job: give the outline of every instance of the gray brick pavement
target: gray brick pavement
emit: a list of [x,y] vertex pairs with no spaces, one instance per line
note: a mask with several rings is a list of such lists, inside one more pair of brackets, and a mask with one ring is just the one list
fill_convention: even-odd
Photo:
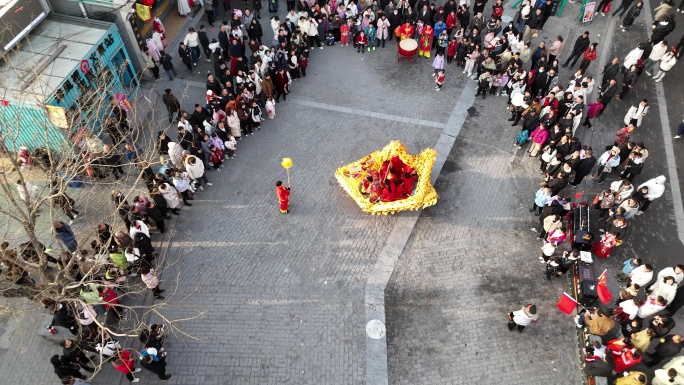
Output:
[[[397,217],[370,217],[362,213],[334,182],[333,169],[378,148],[395,138],[404,141],[412,152],[436,145],[441,123],[446,124],[466,79],[449,69],[443,92],[432,92],[431,63],[426,60],[396,64],[393,43],[386,49],[361,55],[340,46],[313,51],[308,78],[295,82],[290,101],[277,104],[277,119],[263,123],[261,132],[238,143],[238,156],[219,173],[211,172],[208,177],[214,182],[179,219],[178,234],[170,255],[182,258],[165,273],[165,287],[179,286],[164,314],[169,319],[200,318],[178,323],[179,330],[169,338],[171,383],[185,384],[360,383],[365,379],[365,311],[363,304],[365,281]],[[554,310],[557,294],[568,288],[561,282],[541,283],[537,247],[527,229],[532,221],[519,213],[527,207],[536,182],[529,158],[511,164],[514,130],[500,120],[504,99],[498,98],[493,109],[478,101],[436,183],[442,197],[438,205],[424,211],[390,282],[388,324],[390,383],[501,383],[500,372],[507,383],[576,383],[578,372],[571,321]],[[530,301],[538,303],[542,313],[539,325],[529,328],[523,335],[502,333],[505,329],[504,313]],[[156,82],[158,92],[171,84],[187,109],[204,95],[203,78],[210,66],[202,62],[195,74],[182,76],[192,81]],[[277,211],[272,181],[286,177],[278,162],[286,155],[294,159],[292,213],[282,217]],[[652,233],[641,242],[621,249],[646,253],[653,236],[671,240],[669,232]],[[53,379],[45,359],[29,377],[34,384]],[[509,265],[522,267],[522,278],[500,268],[500,256],[507,257]],[[94,383],[115,383],[121,378],[108,368]],[[645,226],[655,226],[659,219],[642,215]],[[605,134],[596,143],[612,138],[612,127],[604,126]],[[643,172],[658,165],[657,150]],[[522,347],[528,354],[523,361],[512,360]],[[157,379],[143,371],[144,382],[156,384]],[[560,19],[561,28],[573,28],[573,24]],[[41,340],[35,350],[47,352]],[[553,28],[541,36],[556,36]],[[490,240],[492,231],[496,231],[496,242]],[[378,111],[366,118],[365,111]],[[328,107],[340,106],[340,113]]]
[[[387,308],[390,384],[430,383],[535,383],[580,383],[572,320],[555,310],[555,303],[562,292],[571,290],[565,280],[546,283],[541,280],[542,269],[537,261],[538,246],[528,229],[537,220],[526,212],[538,183],[536,160],[516,153],[511,145],[518,128],[512,128],[501,118],[505,105],[505,100],[488,98],[485,102],[478,100],[475,106],[479,115],[468,119],[436,185],[441,198],[438,205],[424,210],[387,289]],[[634,254],[653,261],[661,268],[678,260],[682,246],[677,237],[674,216],[671,212],[672,197],[669,192],[644,215],[633,221],[634,230],[625,245],[615,249],[610,259],[596,262],[597,275],[606,267],[616,268],[621,261]],[[593,132],[579,128],[577,137],[597,150],[613,141],[615,130],[622,127],[622,117],[631,104],[647,96],[653,105],[649,118],[633,137],[644,141],[652,152],[641,177],[636,179],[637,183],[664,172],[666,168],[657,110],[653,107],[655,99],[653,83],[643,78],[624,103],[614,101]],[[528,302],[538,303],[541,313],[539,325],[527,329],[523,337],[506,332],[504,314]],[[608,57],[625,55],[638,41],[645,40],[642,26],[615,38]],[[578,29],[565,19],[556,20],[540,36],[546,40],[561,33],[569,44],[561,58],[566,58]],[[588,180],[573,192],[585,191],[585,199],[591,200],[601,187]],[[603,41],[597,35],[606,36],[606,26],[600,19],[589,27],[593,41]],[[589,68],[589,74],[595,75],[602,63],[594,63]],[[610,276],[609,285],[615,292],[618,286]],[[571,71],[561,70],[561,77],[566,80]]]

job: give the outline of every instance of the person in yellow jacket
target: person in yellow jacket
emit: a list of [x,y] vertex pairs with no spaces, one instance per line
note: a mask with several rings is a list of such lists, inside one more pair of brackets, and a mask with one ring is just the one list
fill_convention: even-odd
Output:
[[633,346],[643,351],[647,350],[650,344],[651,340],[655,334],[653,329],[647,328],[637,333],[633,333],[630,342]]
[[[647,384],[647,376],[641,372],[632,371],[630,372],[623,372],[621,377],[618,377],[615,381],[615,385],[643,385]],[[620,374],[617,375],[620,376]]]

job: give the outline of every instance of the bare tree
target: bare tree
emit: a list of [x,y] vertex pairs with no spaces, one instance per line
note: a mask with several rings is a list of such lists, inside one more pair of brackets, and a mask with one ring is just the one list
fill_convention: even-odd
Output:
[[[161,317],[172,332],[185,334],[172,326],[177,321],[166,319],[163,314],[164,303],[130,305],[126,299],[140,297],[148,291],[145,285],[133,277],[136,273],[136,263],[130,263],[128,269],[116,265],[112,260],[127,252],[111,238],[98,237],[95,230],[100,223],[113,223],[112,228],[121,227],[123,207],[132,196],[145,194],[150,188],[150,166],[159,163],[155,150],[156,132],[166,130],[165,117],[155,117],[156,105],[146,117],[136,116],[136,108],[128,111],[113,98],[112,77],[119,75],[103,67],[93,69],[88,77],[89,87],[82,87],[81,95],[65,113],[66,123],[61,133],[57,132],[54,124],[43,118],[43,126],[33,126],[34,135],[27,141],[18,128],[22,126],[22,119],[34,119],[36,104],[43,110],[45,100],[35,100],[36,89],[48,94],[48,85],[40,84],[43,67],[15,66],[8,52],[0,55],[9,73],[0,80],[0,87],[6,92],[0,99],[26,108],[17,108],[12,116],[0,113],[0,159],[4,168],[0,173],[0,235],[7,240],[0,245],[0,260],[3,269],[0,279],[0,294],[6,297],[26,298],[50,309],[64,307],[72,317],[89,310],[92,305],[109,307],[109,313],[124,318],[119,322],[107,323],[105,319],[94,317],[94,328],[79,327],[77,333],[103,345],[111,337],[136,336],[151,314]],[[46,246],[54,234],[54,225],[64,215],[78,218],[78,231],[74,231],[77,244],[70,250],[60,242],[54,240],[54,251]],[[111,287],[123,287],[124,291],[118,294],[118,305],[101,301],[102,292]],[[16,86],[8,83],[19,78],[32,80],[30,93],[16,92]],[[168,273],[180,274],[173,260],[165,262]],[[63,135],[64,143],[56,147],[54,135]],[[80,189],[70,189],[75,184],[83,184]],[[107,358],[100,355],[99,365]],[[76,199],[69,195],[78,190]]]

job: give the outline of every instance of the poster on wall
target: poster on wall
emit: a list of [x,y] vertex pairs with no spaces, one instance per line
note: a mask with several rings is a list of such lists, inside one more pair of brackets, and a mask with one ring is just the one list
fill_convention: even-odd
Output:
[[126,113],[130,112],[132,108],[132,105],[130,101],[127,96],[124,93],[118,92],[116,93],[115,94],[115,98],[117,101],[120,107],[126,111]]
[[138,3],[135,4],[136,8],[136,12],[138,17],[144,22],[146,22],[151,19],[151,7],[149,6]]
[[594,16],[596,6],[596,2],[590,2],[585,4],[584,10],[582,18],[582,23],[584,23],[592,21]]
[[69,128],[68,120],[67,118],[65,109],[63,107],[46,105],[45,107],[46,109],[49,121],[58,128],[65,129]]

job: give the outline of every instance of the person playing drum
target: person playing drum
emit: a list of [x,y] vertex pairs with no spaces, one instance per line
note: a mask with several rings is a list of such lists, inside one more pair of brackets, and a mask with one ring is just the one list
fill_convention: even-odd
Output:
[[401,41],[407,39],[412,38],[413,35],[415,31],[415,29],[411,23],[406,23],[401,26],[398,27],[395,34],[400,40]]

